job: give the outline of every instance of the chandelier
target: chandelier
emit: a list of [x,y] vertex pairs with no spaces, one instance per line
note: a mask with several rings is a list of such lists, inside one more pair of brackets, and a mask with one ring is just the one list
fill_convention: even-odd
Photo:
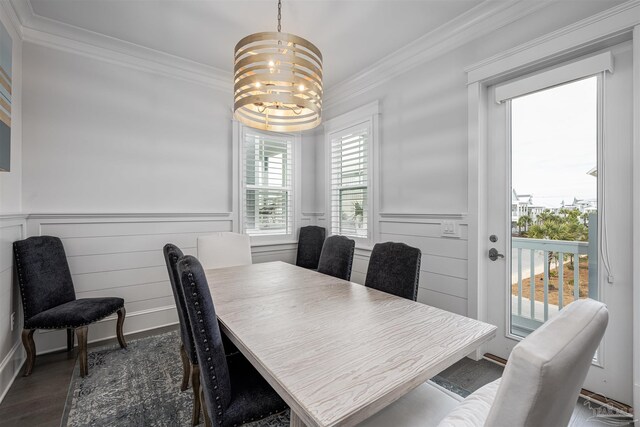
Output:
[[234,117],[249,127],[279,132],[290,132],[311,129],[319,125],[321,121],[322,101],[322,55],[317,47],[305,39],[295,35],[281,32],[281,0],[278,0],[277,32],[262,32],[249,35],[240,40],[235,47],[234,64]]

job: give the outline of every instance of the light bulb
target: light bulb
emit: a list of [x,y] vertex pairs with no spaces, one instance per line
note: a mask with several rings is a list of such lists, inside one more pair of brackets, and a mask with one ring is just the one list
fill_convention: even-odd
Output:
[[269,67],[273,67],[275,64],[274,65],[274,61],[271,60],[271,61],[268,62]]
[[256,82],[255,85],[256,88],[260,88],[261,87],[261,83],[260,82]]
[[305,90],[305,86],[302,84],[301,83],[298,87],[299,91],[303,91]]

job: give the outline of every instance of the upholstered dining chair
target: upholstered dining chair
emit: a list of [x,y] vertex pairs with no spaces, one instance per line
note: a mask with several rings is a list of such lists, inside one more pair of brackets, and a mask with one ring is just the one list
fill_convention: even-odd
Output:
[[21,295],[24,314],[24,326],[22,334],[22,340],[27,356],[23,376],[29,376],[32,372],[35,362],[36,351],[33,336],[36,329],[67,329],[67,350],[71,351],[74,346],[74,330],[78,340],[80,368],[80,373],[83,378],[88,374],[87,354],[87,345],[88,325],[117,312],[116,334],[121,348],[126,348],[126,342],[123,333],[125,314],[124,299],[113,297],[76,299],[75,291],[64,248],[60,238],[49,236],[35,236],[13,243],[14,262]]
[[335,235],[327,238],[324,242],[318,265],[318,272],[346,280],[350,280],[355,246],[355,241],[343,236]]
[[369,287],[404,298],[416,301],[419,282],[421,258],[421,250],[402,243],[386,242],[375,244],[371,253],[367,274],[365,281],[365,286]]
[[244,265],[248,265],[252,263],[250,240],[248,235],[241,234],[230,232],[219,232],[197,237],[197,257],[200,261],[205,269],[209,269]]
[[324,227],[314,226],[305,226],[300,228],[298,241],[297,252],[296,265],[304,268],[317,270],[320,256],[326,235],[326,230]]
[[185,300],[180,282],[177,266],[178,261],[184,254],[178,247],[172,244],[166,244],[163,249],[163,252],[168,271],[169,277],[178,315],[181,339],[180,352],[183,369],[183,374],[181,386],[181,391],[185,391],[188,387],[190,377],[194,396],[193,401],[192,424],[195,426],[200,423],[200,414],[201,408],[199,391],[200,387],[200,373],[196,351],[193,341],[193,337],[191,325],[189,321]]
[[286,404],[246,359],[239,354],[234,356],[226,356],[212,298],[202,265],[194,256],[183,256],[178,262],[178,271],[190,321],[193,326],[193,335],[201,376],[201,397],[205,418],[205,426],[234,426],[262,419],[270,415],[281,412],[287,408]]
[[514,347],[501,378],[482,387],[460,402],[460,398],[430,382],[425,383],[362,423],[360,427],[411,427],[415,426],[462,427],[490,426],[495,427],[534,427],[543,426],[558,427],[568,425],[595,352],[604,334],[608,321],[608,312],[604,304],[589,298],[571,303]]

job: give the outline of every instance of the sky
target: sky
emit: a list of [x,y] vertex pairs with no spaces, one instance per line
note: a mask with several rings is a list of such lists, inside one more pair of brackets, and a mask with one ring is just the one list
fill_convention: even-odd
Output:
[[512,185],[518,194],[532,194],[534,206],[559,207],[563,200],[569,205],[575,196],[580,199],[595,199],[597,195],[597,179],[586,173],[597,165],[597,77],[592,77],[524,96],[512,100]]

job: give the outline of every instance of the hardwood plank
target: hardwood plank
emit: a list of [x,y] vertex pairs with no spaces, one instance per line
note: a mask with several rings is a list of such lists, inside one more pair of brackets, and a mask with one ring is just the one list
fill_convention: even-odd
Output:
[[223,328],[238,347],[288,403],[307,426],[350,426],[358,423],[465,356],[495,335],[495,326],[318,273],[280,262],[207,270],[207,276],[219,319]]

